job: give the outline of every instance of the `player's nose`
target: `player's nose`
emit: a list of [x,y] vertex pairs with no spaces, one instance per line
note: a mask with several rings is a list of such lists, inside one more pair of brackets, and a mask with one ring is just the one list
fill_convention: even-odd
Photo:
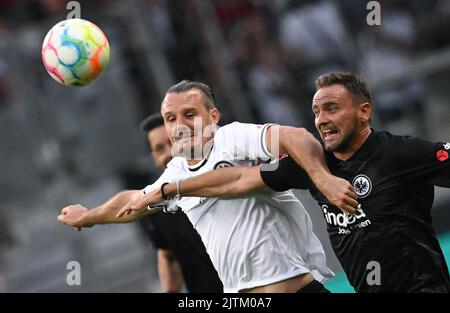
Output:
[[180,123],[176,125],[174,129],[173,136],[174,137],[178,139],[190,137],[192,134],[193,133],[191,127],[189,127],[189,125],[184,123]]
[[320,127],[321,127],[329,123],[329,120],[327,114],[322,111],[320,112],[319,112],[316,118],[316,124]]

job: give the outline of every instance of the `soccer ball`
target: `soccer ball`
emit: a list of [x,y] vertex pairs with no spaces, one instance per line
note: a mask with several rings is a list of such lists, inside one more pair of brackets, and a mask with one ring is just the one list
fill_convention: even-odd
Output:
[[42,46],[42,57],[45,68],[52,78],[64,85],[69,86],[80,86],[87,85],[99,76],[105,69],[109,63],[110,51],[108,41],[101,29],[94,24],[86,20],[80,19],[70,19],[59,22],[47,33]]

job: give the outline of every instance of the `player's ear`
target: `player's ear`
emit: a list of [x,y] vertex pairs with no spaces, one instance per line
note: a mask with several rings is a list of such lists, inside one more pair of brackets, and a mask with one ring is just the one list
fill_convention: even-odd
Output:
[[372,111],[372,106],[370,102],[365,102],[361,104],[360,103],[360,108],[359,113],[360,111],[360,117],[362,122],[369,122],[371,117]]
[[218,123],[220,119],[220,111],[216,108],[212,108],[210,111],[210,118],[213,123],[218,124]]

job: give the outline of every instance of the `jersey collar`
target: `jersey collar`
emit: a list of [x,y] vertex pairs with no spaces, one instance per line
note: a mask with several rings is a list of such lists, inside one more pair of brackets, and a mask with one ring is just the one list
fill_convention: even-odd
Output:
[[211,146],[211,148],[206,157],[202,160],[193,165],[189,165],[188,163],[188,167],[189,171],[193,172],[197,171],[206,164],[212,151],[214,147],[214,141]]
[[332,152],[326,152],[326,153],[328,160],[332,160],[334,162],[349,162],[357,160],[366,158],[367,155],[373,151],[374,142],[376,137],[377,133],[373,128],[371,128],[371,132],[369,136],[359,149],[348,159],[345,161],[340,160],[336,158]]

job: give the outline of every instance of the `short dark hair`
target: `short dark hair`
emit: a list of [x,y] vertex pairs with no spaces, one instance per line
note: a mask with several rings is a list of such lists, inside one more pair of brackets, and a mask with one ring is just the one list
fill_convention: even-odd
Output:
[[146,134],[156,127],[163,126],[164,124],[164,120],[160,113],[156,113],[149,116],[144,119],[140,124],[140,130],[145,134]]
[[315,83],[316,87],[316,92],[319,88],[330,86],[336,84],[343,85],[352,95],[356,97],[360,100],[367,102],[372,103],[370,90],[367,83],[361,79],[358,75],[350,72],[332,72],[319,76]]
[[188,80],[184,80],[172,86],[168,89],[166,93],[179,93],[187,91],[194,89],[199,89],[206,97],[205,105],[207,109],[211,109],[216,107],[215,102],[215,97],[211,87],[201,82],[192,81]]

